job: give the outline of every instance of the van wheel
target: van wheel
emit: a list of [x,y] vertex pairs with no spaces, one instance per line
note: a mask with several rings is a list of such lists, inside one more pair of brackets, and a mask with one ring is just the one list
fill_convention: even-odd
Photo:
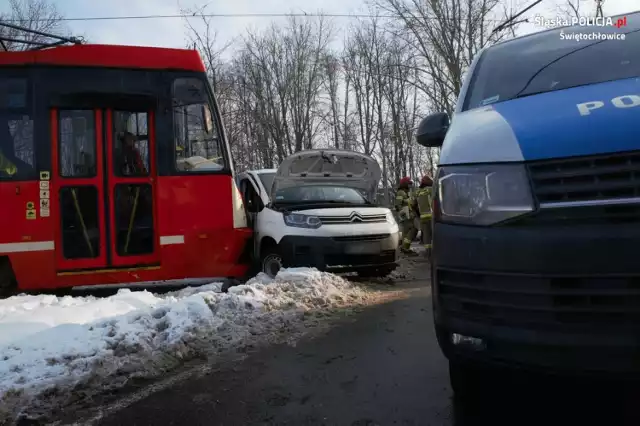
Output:
[[12,296],[15,292],[17,288],[17,282],[10,262],[7,257],[0,257],[0,299],[6,298]]
[[262,256],[261,263],[261,271],[269,276],[269,277],[274,278],[283,266],[282,256],[281,256],[276,247],[271,247],[266,249]]
[[488,390],[485,383],[484,391],[482,388],[483,382],[483,370],[479,367],[473,366],[466,363],[457,361],[449,361],[449,369],[450,381],[455,397],[461,402],[466,402],[474,399],[479,395],[481,395]]

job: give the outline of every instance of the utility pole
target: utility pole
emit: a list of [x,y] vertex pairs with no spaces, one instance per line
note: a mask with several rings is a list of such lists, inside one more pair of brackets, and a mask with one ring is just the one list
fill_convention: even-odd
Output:
[[596,6],[596,18],[601,17],[599,18],[603,18],[602,2],[603,4],[604,0],[595,0]]

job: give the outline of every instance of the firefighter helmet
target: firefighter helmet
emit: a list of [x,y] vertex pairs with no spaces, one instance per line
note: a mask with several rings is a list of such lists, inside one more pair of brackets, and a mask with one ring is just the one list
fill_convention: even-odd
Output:
[[422,177],[420,184],[424,186],[429,186],[433,184],[433,180],[427,175],[426,175]]
[[406,176],[402,178],[399,183],[399,186],[408,186],[413,184],[413,182],[411,178],[407,176]]

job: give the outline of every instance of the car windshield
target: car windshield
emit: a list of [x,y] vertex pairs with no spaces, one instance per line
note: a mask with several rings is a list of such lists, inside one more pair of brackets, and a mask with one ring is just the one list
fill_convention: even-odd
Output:
[[313,185],[315,186],[304,186],[285,188],[277,191],[275,195],[275,203],[337,203],[360,204],[366,204],[368,203],[364,196],[357,190],[349,187],[339,186]]
[[[480,58],[473,75],[462,109],[463,111],[524,96],[591,84],[640,76],[640,34],[637,28],[625,34],[624,40],[615,38],[601,41],[568,39],[586,31],[585,26],[575,28],[564,28],[561,37],[560,30],[548,31],[507,42],[488,49]],[[598,27],[598,32],[621,36],[621,30],[614,27]]]
[[258,176],[267,193],[270,193],[273,182],[276,174],[275,172],[270,172],[272,173],[259,173]]

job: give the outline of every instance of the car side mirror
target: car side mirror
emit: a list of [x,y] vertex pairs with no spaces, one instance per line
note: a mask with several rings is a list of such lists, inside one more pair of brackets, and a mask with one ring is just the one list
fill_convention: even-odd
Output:
[[264,209],[264,204],[260,198],[256,197],[247,201],[247,210],[252,213],[258,213]]
[[203,120],[204,129],[208,135],[209,134],[212,133],[213,129],[213,120],[211,112],[209,105],[205,104],[204,103],[201,107],[201,113]]
[[438,112],[425,117],[419,124],[416,137],[418,144],[419,144],[425,147],[441,147],[449,127],[450,121],[448,114],[443,112]]

